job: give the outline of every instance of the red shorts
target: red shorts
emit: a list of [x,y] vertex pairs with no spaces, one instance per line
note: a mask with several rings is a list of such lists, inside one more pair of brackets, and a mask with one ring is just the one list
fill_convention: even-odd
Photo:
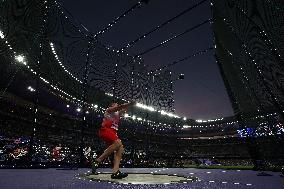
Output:
[[118,139],[119,139],[117,135],[117,131],[115,129],[109,128],[101,128],[99,131],[99,136],[106,144],[110,145]]

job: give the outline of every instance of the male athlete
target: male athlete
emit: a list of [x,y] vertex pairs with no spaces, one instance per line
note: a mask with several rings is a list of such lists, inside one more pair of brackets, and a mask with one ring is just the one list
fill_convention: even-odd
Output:
[[99,136],[108,146],[108,147],[101,156],[94,161],[92,165],[92,173],[96,174],[96,170],[99,164],[110,155],[114,152],[114,162],[113,173],[111,176],[112,179],[121,179],[127,177],[128,175],[127,173],[123,173],[119,171],[119,167],[123,152],[124,152],[123,144],[117,135],[118,126],[120,118],[121,113],[126,111],[128,107],[133,105],[136,103],[134,102],[129,102],[131,103],[127,103],[119,105],[118,103],[112,103],[110,107],[106,109],[103,120],[101,129],[99,131]]

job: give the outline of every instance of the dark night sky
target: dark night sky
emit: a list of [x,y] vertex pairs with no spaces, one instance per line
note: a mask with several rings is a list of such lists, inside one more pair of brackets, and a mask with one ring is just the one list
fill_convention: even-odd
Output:
[[[173,76],[177,77],[179,73],[185,73],[185,79],[174,82],[174,94],[176,113],[179,115],[195,119],[208,119],[234,115],[214,57],[214,50],[204,55],[193,58],[172,67]],[[200,1],[194,0],[151,0],[148,5],[144,5],[131,13],[122,19],[99,38],[104,44],[119,48],[172,17],[176,16],[179,12]],[[102,29],[109,23],[119,16],[125,11],[138,2],[138,0],[84,0],[78,1],[60,0],[61,4],[77,19],[87,28],[94,33]],[[153,51],[142,56],[144,63],[152,69],[156,68],[192,54],[197,51],[213,46],[213,39],[210,24],[206,24],[195,30],[182,36]],[[170,24],[137,43],[126,51],[134,55],[148,49],[157,44],[183,31],[212,17],[211,14],[210,0],[181,17],[175,20]]]

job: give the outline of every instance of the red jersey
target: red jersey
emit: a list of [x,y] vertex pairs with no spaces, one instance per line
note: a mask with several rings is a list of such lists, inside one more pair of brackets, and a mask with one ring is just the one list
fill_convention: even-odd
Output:
[[118,130],[118,124],[120,120],[119,112],[108,113],[106,112],[104,116],[104,118],[102,124],[102,128],[111,128],[117,130]]

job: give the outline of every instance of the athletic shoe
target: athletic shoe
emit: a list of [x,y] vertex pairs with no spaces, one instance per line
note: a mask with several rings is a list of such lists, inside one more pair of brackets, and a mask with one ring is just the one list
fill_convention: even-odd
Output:
[[129,175],[127,173],[123,173],[119,171],[117,171],[117,172],[112,174],[111,177],[113,179],[121,179],[126,177]]
[[96,171],[99,165],[99,162],[95,161],[92,163],[92,165],[91,170],[92,168],[92,174],[97,174]]

